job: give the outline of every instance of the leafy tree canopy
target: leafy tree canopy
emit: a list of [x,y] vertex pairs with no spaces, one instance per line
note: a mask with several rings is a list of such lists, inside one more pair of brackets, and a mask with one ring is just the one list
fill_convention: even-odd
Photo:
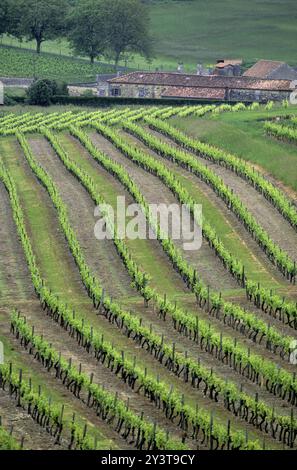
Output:
[[1,0],[0,5],[0,35],[4,34],[5,33],[9,33],[12,27],[13,17],[13,0]]
[[68,24],[69,28],[68,38],[73,51],[78,55],[89,56],[92,63],[102,54],[106,46],[105,20],[103,6],[101,0],[81,0],[72,11],[70,15]]
[[69,8],[69,2],[66,0],[14,0],[13,5],[14,13],[16,25],[13,34],[18,37],[36,41],[36,51],[40,53],[42,43],[47,40],[55,39],[65,34],[66,26],[66,18]]
[[35,40],[37,53],[41,52],[41,46],[44,41],[55,39],[59,37],[67,37],[75,54],[90,57],[92,64],[96,58],[103,55],[114,61],[116,68],[121,59],[126,58],[130,55],[137,53],[149,58],[152,50],[152,42],[149,32],[149,16],[147,6],[140,0],[0,0],[0,34],[7,33],[13,35],[21,40]]
[[138,53],[146,57],[150,57],[152,50],[152,41],[149,32],[149,16],[147,7],[138,0],[101,0],[104,7],[105,26],[107,39],[107,47],[108,55],[114,60],[116,67],[122,58],[132,53]]

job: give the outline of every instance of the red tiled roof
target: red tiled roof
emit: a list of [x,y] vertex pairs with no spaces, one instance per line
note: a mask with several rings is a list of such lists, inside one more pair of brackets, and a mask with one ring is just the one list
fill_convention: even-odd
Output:
[[281,66],[286,64],[283,62],[278,61],[260,60],[250,68],[243,74],[245,77],[249,77],[266,78],[268,77],[270,73],[278,69]]
[[180,87],[168,87],[162,93],[162,97],[167,98],[186,98],[191,99],[224,100],[225,98],[225,88],[214,88]]
[[290,80],[263,80],[246,76],[234,77],[227,77],[215,75],[205,76],[175,73],[155,72],[133,72],[113,79],[109,81],[112,84],[128,84],[151,85],[186,87],[219,88],[245,89],[260,90],[277,90],[290,91]]

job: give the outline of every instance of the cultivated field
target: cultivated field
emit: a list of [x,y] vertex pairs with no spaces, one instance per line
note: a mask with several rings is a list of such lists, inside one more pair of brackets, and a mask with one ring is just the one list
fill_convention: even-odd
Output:
[[42,53],[38,55],[31,50],[14,47],[0,46],[0,76],[9,77],[37,77],[40,79],[48,78],[49,79],[64,81],[68,83],[93,82],[96,80],[96,74],[112,71],[112,67],[107,65],[105,67],[98,63],[92,65],[86,60],[58,54],[58,48],[55,53]]
[[[233,106],[135,107],[117,107],[106,110],[55,109],[49,112],[4,113],[0,119],[0,338],[3,343],[5,362],[0,367],[0,448],[53,449],[295,449],[297,444],[297,382],[296,377],[297,277],[296,107]],[[156,240],[107,239],[99,241],[94,237],[95,207],[106,202],[117,211],[116,196],[124,196],[126,206],[134,202],[140,203],[147,222],[156,235]],[[184,240],[163,240],[161,228],[149,209],[150,203],[187,204],[193,223],[199,224],[194,212],[196,202],[203,206],[203,244],[199,251],[185,251]],[[107,214],[104,221],[110,230],[119,228]],[[283,160],[275,158],[281,149]],[[274,162],[270,169],[270,154]]]

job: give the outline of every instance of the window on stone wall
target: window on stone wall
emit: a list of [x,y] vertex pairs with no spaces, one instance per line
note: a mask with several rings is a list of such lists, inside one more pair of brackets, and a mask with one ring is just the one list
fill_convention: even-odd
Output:
[[111,91],[111,96],[112,96],[116,97],[121,96],[121,89],[119,88],[112,88]]
[[146,92],[145,88],[139,88],[139,98],[144,98],[146,96]]
[[261,96],[261,92],[258,90],[256,90],[255,93],[255,99],[256,101],[260,101]]

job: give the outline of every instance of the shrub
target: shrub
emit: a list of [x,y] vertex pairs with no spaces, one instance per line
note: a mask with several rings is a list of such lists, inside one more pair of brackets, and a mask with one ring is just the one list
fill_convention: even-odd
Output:
[[54,80],[44,79],[36,81],[32,84],[28,91],[29,104],[35,105],[48,106],[52,103],[52,99],[54,95],[59,95],[68,96],[68,91],[67,84],[63,82],[58,82]]
[[4,96],[4,105],[7,106],[13,106],[17,104],[17,103],[11,96],[5,95]]
[[86,97],[93,97],[95,96],[92,89],[88,89],[90,90],[84,90],[84,91],[81,96]]
[[28,92],[29,104],[34,105],[49,106],[51,103],[51,99],[53,96],[54,87],[51,82],[51,81],[44,79],[46,80],[39,80],[33,83],[28,90]]

